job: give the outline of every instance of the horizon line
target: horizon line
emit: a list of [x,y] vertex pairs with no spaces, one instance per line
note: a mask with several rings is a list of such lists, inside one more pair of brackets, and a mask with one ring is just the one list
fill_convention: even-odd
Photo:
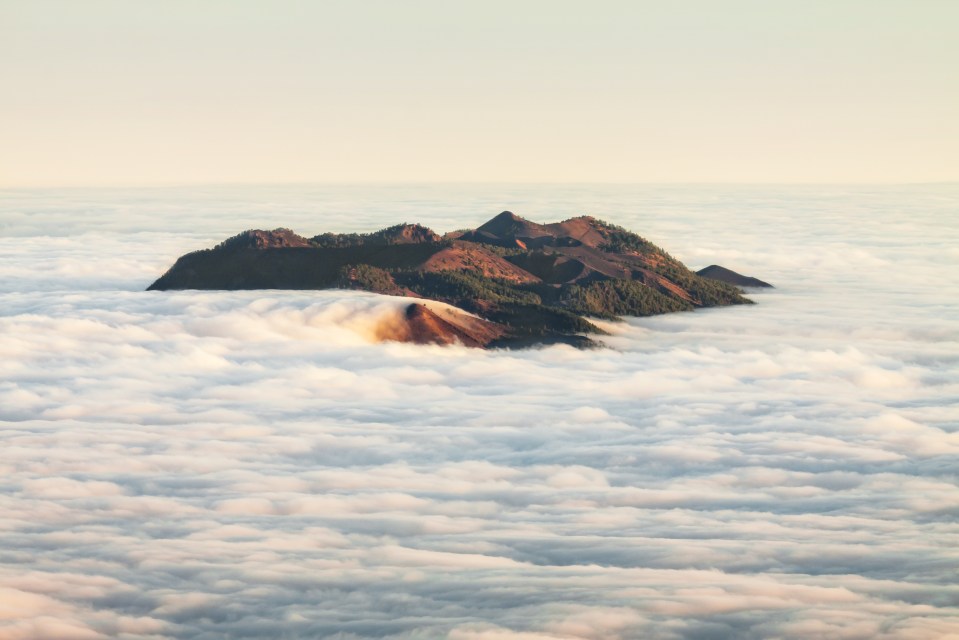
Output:
[[77,184],[50,184],[0,185],[1,191],[115,189],[161,189],[194,188],[257,187],[300,187],[311,186],[334,187],[392,187],[417,186],[652,186],[768,187],[773,186],[790,187],[845,186],[878,187],[959,185],[959,179],[951,180],[905,181],[694,181],[508,181],[495,180],[483,181],[456,180],[364,181],[282,181],[244,182],[220,181],[198,182],[116,183]]

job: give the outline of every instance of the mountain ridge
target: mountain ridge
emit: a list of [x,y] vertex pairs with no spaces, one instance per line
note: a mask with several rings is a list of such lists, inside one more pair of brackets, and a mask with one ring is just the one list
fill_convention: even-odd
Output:
[[441,301],[475,315],[490,325],[472,332],[464,330],[457,318],[434,316],[429,309],[408,308],[407,328],[398,339],[414,342],[478,346],[523,346],[561,342],[583,346],[594,343],[587,335],[604,333],[588,317],[616,320],[625,315],[642,316],[708,307],[751,303],[736,286],[696,274],[659,247],[633,232],[587,215],[552,223],[535,223],[506,210],[476,228],[441,236],[425,225],[403,223],[369,233],[325,233],[307,238],[285,228],[243,231],[213,247],[184,254],[148,290],[193,289],[353,289]]

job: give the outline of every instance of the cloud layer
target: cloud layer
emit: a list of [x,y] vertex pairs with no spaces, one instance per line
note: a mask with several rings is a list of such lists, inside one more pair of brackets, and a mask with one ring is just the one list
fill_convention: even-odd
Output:
[[[959,282],[954,274],[959,230],[945,223],[959,201],[956,188],[878,193],[856,191],[732,192],[569,190],[564,210],[543,190],[516,191],[509,205],[532,218],[569,217],[593,203],[589,212],[642,232],[694,267],[716,262],[774,282],[778,289],[754,295],[758,305],[610,323],[609,348],[582,352],[562,346],[530,351],[496,352],[372,342],[373,328],[403,301],[349,292],[142,292],[175,255],[243,228],[217,199],[195,194],[101,195],[97,229],[70,216],[95,195],[21,193],[3,214],[0,336],[0,636],[5,639],[379,637],[475,640],[574,638],[941,638],[959,635],[956,466],[959,461]],[[293,193],[269,210],[273,222],[317,233],[325,227],[305,225],[310,207],[345,210],[323,222],[327,229],[347,229],[349,194]],[[447,229],[477,222],[472,217],[450,225],[438,192],[424,200],[399,200],[395,217],[359,198],[355,215],[374,228],[407,216]],[[181,202],[192,199],[206,207],[195,228]],[[499,210],[484,191],[463,207]],[[167,216],[164,230],[143,222],[158,211]],[[628,209],[636,199],[649,212],[641,219]],[[247,209],[277,194],[258,192]]]

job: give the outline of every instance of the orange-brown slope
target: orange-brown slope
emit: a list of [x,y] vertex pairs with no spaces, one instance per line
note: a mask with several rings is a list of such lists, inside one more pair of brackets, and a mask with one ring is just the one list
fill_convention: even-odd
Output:
[[475,241],[485,241],[498,240],[503,244],[511,244],[506,241],[545,239],[551,238],[572,240],[574,244],[582,244],[592,247],[598,247],[606,241],[606,237],[598,220],[590,216],[580,216],[557,223],[541,224],[527,220],[508,211],[504,211],[474,231],[463,234],[464,239]]
[[462,270],[480,274],[485,277],[502,279],[516,283],[527,283],[540,281],[537,277],[514,264],[474,243],[454,241],[452,246],[435,253],[420,266],[419,270],[429,272]]
[[471,347],[483,347],[507,333],[503,326],[452,309],[432,310],[420,303],[411,303],[405,311],[405,326],[399,328],[396,335],[386,338],[395,340],[420,344],[460,344]]
[[598,247],[606,241],[606,236],[599,230],[598,221],[591,216],[581,216],[561,222],[543,225],[544,230],[550,235],[557,238],[568,237],[590,247]]

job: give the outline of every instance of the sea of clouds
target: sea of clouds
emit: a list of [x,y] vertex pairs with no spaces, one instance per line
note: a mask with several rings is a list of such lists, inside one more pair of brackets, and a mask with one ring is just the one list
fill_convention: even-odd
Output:
[[[447,637],[457,640],[812,638],[941,639],[959,635],[959,185],[859,187],[428,186],[413,187],[296,187],[7,191],[0,207],[0,633],[4,640]],[[353,292],[144,292],[184,252],[210,246],[243,229],[288,226],[306,236],[325,231],[368,231],[402,221],[426,223],[440,232],[477,225],[504,209],[543,222],[588,213],[635,230],[696,269],[715,262],[771,282],[778,288],[751,294],[757,305],[606,323],[608,348],[580,351],[564,345],[520,352],[376,343],[376,327],[396,314],[404,300]]]

